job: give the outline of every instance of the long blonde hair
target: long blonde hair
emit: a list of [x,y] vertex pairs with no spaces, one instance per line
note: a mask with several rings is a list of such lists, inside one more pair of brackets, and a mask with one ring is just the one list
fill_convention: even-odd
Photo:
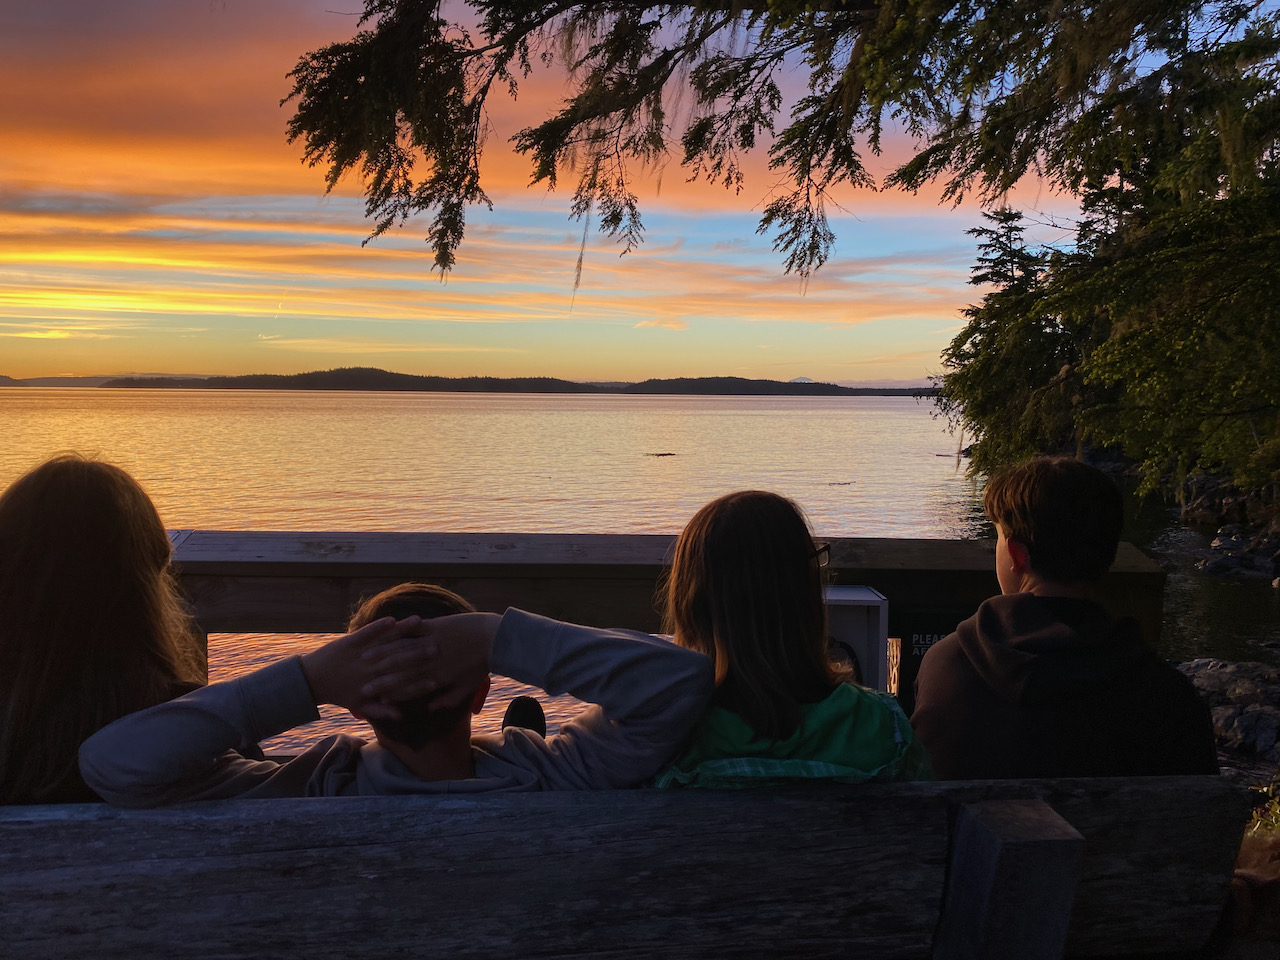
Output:
[[171,545],[153,503],[134,479],[114,465],[65,454],[42,464],[14,482],[0,497],[0,803],[46,803],[96,799],[78,777],[77,748],[86,737],[118,717],[165,700],[202,681],[203,670],[193,624],[184,607],[170,564]]
[[703,653],[714,661],[718,704],[739,714],[761,738],[784,739],[796,730],[802,718],[800,704],[823,700],[843,678],[827,656],[827,635],[820,566],[811,533],[798,505],[783,496],[765,491],[742,491],[721,497],[700,509],[684,528],[675,545],[672,567],[665,584],[664,630],[674,635],[677,643]]

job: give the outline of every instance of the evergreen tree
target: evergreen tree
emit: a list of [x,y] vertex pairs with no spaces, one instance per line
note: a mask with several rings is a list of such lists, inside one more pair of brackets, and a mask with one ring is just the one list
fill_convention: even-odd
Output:
[[[1057,252],[1039,251],[1044,267],[1031,289],[992,269],[983,274],[996,288],[967,313],[970,322],[944,355],[943,411],[978,437],[973,466],[982,470],[1028,454],[1094,445],[1117,448],[1140,463],[1145,488],[1179,487],[1191,472],[1228,473],[1244,486],[1259,487],[1280,479],[1280,329],[1276,307],[1280,244],[1280,107],[1278,99],[1276,11],[1258,6],[1202,10],[1167,30],[1160,57],[1124,92],[1106,90],[1063,143],[1060,182],[1080,198],[1082,213],[1072,244]],[[1028,374],[1026,356],[1041,358]]]
[[[357,36],[303,56],[294,70],[289,138],[302,141],[307,162],[327,166],[330,188],[349,170],[363,176],[374,236],[418,213],[428,214],[436,264],[448,270],[464,231],[467,205],[487,202],[477,166],[485,138],[485,104],[496,87],[512,93],[538,64],[559,64],[573,83],[561,110],[516,135],[516,147],[531,156],[534,181],[554,186],[567,171],[578,177],[569,210],[577,216],[593,215],[629,249],[641,240],[642,222],[632,183],[634,166],[661,163],[673,150],[691,176],[741,188],[741,155],[764,142],[784,185],[764,210],[760,230],[771,231],[789,269],[806,275],[826,259],[833,237],[825,214],[831,191],[840,185],[874,186],[863,156],[880,151],[886,128],[904,127],[919,148],[885,183],[911,190],[939,177],[953,200],[972,192],[994,202],[1029,170],[1057,188],[1078,193],[1091,183],[1112,189],[1113,165],[1175,191],[1211,189],[1223,172],[1230,186],[1251,178],[1258,151],[1274,141],[1276,36],[1273,4],[1230,0],[1147,0],[946,2],[942,0],[763,0],[753,5],[706,0],[679,3],[609,0],[464,0],[452,20],[439,0],[367,0]],[[1148,170],[1148,144],[1173,137],[1182,147],[1178,164]],[[808,73],[808,91],[793,105],[786,104],[777,77],[799,65]],[[1161,102],[1197,120],[1192,130],[1150,108]]]
[[1242,488],[1261,488],[1280,479],[1280,185],[1269,177],[1267,186],[1186,209],[1174,208],[1144,224],[1142,232],[1060,280],[1061,293],[1106,314],[1108,333],[1081,370],[1088,382],[1109,389],[1110,401],[1087,410],[1082,417],[1086,434],[1097,443],[1117,445],[1141,463],[1147,490],[1169,483],[1176,490],[1192,472],[1222,473],[1233,477]]
[[1079,247],[1068,252],[1027,251],[1021,243],[1020,213],[1002,210],[987,216],[996,226],[972,231],[983,240],[973,282],[996,285],[979,304],[966,309],[967,325],[944,352],[938,404],[944,414],[974,437],[972,467],[982,473],[1008,462],[1047,452],[1081,453],[1086,446],[1115,448],[1140,462],[1145,490],[1179,487],[1195,471],[1228,475],[1244,488],[1260,488],[1280,480],[1280,186],[1266,176],[1266,186],[1184,208],[1175,206],[1149,218],[1133,210],[1119,229],[1107,231],[1088,221]]
[[996,286],[979,304],[965,309],[966,325],[943,353],[944,376],[937,378],[940,391],[935,404],[951,422],[964,425],[971,439],[972,467],[981,472],[1044,452],[1078,452],[1084,440],[1080,419],[1088,393],[1080,380],[1080,363],[1091,347],[1088,334],[1070,313],[1056,308],[1051,295],[1053,260],[1048,251],[1029,251],[1025,244],[1022,212],[1002,208],[983,215],[990,225],[968,231],[980,241],[971,283]]

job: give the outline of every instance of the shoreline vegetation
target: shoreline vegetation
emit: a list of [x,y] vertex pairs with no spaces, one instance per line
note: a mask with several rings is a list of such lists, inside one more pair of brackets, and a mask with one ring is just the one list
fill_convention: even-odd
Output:
[[[546,394],[703,395],[728,396],[886,396],[931,397],[937,393],[934,387],[848,387],[812,381],[781,381],[726,377],[651,379],[640,382],[579,382],[547,377],[448,377],[397,373],[375,368],[352,367],[285,375],[264,374],[200,377],[124,377],[108,379],[97,386],[113,388],[304,390],[344,390],[422,392],[469,392]],[[25,382],[0,376],[0,386],[23,386]]]

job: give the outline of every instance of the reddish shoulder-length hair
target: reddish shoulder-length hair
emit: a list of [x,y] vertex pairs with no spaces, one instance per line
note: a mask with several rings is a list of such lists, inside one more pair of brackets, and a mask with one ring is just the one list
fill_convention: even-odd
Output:
[[138,483],[118,467],[73,455],[55,457],[21,477],[0,495],[0,803],[45,803],[95,799],[78,776],[77,751],[82,740],[116,718],[157,703],[202,680],[203,669],[192,623],[170,569],[170,543],[154,506]]
[[811,532],[799,507],[787,498],[766,491],[741,491],[716,499],[699,510],[679,535],[665,587],[664,629],[681,645],[700,651],[714,660],[718,704],[741,715],[760,737],[780,740],[794,733],[802,719],[800,704],[822,701],[843,678],[827,655],[827,635],[820,568]]

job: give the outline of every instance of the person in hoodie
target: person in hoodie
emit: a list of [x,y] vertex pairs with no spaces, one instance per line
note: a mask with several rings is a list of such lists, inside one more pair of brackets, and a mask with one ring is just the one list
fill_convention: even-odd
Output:
[[1122,496],[1107,475],[1072,458],[1039,458],[991,476],[984,494],[984,509],[997,528],[996,573],[1002,594],[984,602],[975,614],[925,654],[916,681],[916,705],[910,721],[941,779],[961,779],[1214,774],[1218,771],[1211,715],[1190,681],[1145,645],[1136,620],[1114,618],[1095,600],[1095,588],[1115,559],[1123,518]]
[[[713,691],[709,659],[658,637],[628,631],[575,627],[511,608],[503,615],[470,612],[465,600],[440,588],[416,585],[416,597],[396,588],[365,603],[350,622],[352,632],[317,649],[117,720],[81,745],[80,768],[85,781],[108,802],[124,807],[148,807],[199,799],[498,792],[632,787],[652,777],[679,749]],[[569,693],[591,705],[547,739],[531,730],[508,726],[498,735],[471,735],[470,717],[481,710],[488,692],[490,670],[556,694]],[[236,749],[317,719],[319,702],[340,705],[370,722],[376,738],[370,742],[348,735],[327,736],[287,762],[247,758]],[[442,616],[395,618],[405,607]]]
[[666,589],[665,629],[676,643],[707,655],[715,664],[716,693],[679,757],[656,778],[656,786],[729,788],[813,780],[850,783],[930,778],[929,762],[893,696],[856,685],[829,657],[821,567],[827,547],[816,546],[803,514],[792,500],[767,491],[739,491],[716,499],[699,510],[678,537]]

